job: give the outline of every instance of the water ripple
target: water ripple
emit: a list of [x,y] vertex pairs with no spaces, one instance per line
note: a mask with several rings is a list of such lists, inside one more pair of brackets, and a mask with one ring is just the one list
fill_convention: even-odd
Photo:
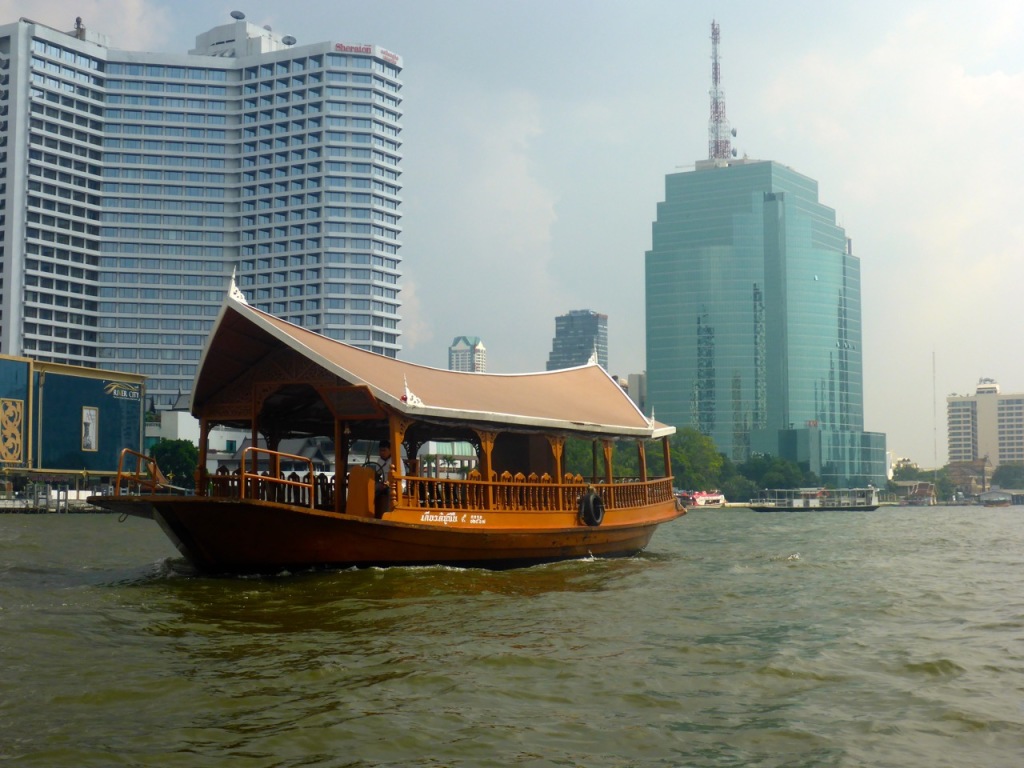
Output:
[[0,697],[0,760],[21,766],[549,766],[658,766],[1015,767],[1024,751],[1024,576],[1018,564],[1024,537],[1017,510],[931,509],[865,514],[765,515],[733,510],[690,516],[658,531],[649,553],[625,560],[586,560],[504,572],[443,568],[399,568],[280,574],[245,579],[200,577],[186,565],[151,524],[99,516],[2,516],[0,524],[0,650],[4,659],[4,697]]

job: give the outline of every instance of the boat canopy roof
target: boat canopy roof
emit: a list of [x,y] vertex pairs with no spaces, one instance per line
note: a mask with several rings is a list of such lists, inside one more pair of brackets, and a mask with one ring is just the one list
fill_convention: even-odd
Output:
[[471,426],[550,431],[612,437],[657,438],[675,433],[675,428],[647,418],[609,374],[596,363],[562,370],[520,374],[497,374],[457,372],[414,364],[364,350],[294,325],[248,305],[240,291],[232,286],[208,339],[193,386],[191,412],[199,418],[225,392],[267,360],[290,350],[337,378],[338,386],[363,387],[376,402],[412,419]]

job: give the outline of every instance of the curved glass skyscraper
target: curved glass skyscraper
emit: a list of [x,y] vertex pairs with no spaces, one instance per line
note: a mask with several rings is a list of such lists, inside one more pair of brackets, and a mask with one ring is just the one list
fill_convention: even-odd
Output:
[[668,175],[664,202],[659,203],[651,250],[646,255],[646,308],[648,401],[658,420],[678,426],[690,426],[713,438],[721,451],[738,463],[754,453],[772,454],[803,463],[834,487],[885,483],[885,435],[863,432],[860,264],[832,210],[818,202],[817,182],[775,162],[710,160],[698,163],[694,171]]

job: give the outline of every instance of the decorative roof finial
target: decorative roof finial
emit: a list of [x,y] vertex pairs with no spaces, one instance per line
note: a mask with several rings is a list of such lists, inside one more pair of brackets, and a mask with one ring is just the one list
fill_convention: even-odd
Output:
[[242,291],[238,287],[236,283],[236,271],[233,266],[229,289],[229,294],[232,299],[244,305],[249,305]]

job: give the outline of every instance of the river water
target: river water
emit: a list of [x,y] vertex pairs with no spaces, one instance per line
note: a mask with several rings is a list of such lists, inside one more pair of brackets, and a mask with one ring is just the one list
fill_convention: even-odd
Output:
[[192,574],[154,523],[105,514],[0,515],[0,764],[54,767],[113,766],[767,766],[1016,767],[1024,763],[1024,509],[888,508],[871,513],[758,513],[737,509],[697,511],[658,530],[647,553],[633,559],[578,561],[503,572],[431,568],[323,572],[250,578],[208,578]]

